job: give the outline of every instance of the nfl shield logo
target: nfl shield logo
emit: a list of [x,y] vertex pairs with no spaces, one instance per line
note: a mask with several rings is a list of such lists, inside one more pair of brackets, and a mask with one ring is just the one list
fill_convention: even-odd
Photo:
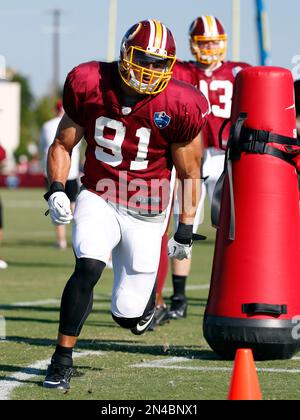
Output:
[[154,115],[154,120],[155,124],[159,129],[163,129],[167,127],[170,123],[171,119],[164,111],[162,112],[156,112]]

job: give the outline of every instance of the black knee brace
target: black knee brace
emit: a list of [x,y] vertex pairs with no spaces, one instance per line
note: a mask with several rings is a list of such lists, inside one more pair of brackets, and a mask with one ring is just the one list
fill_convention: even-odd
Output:
[[76,337],[79,336],[82,326],[92,310],[93,302],[93,290],[99,279],[105,267],[105,263],[97,260],[85,258],[76,259],[76,265],[75,270],[64,290],[61,303],[60,322],[59,332],[64,335],[72,336]]
[[128,329],[130,329],[135,328],[139,321],[140,321],[141,317],[135,318],[122,318],[115,316],[112,312],[112,317],[117,324],[123,328]]

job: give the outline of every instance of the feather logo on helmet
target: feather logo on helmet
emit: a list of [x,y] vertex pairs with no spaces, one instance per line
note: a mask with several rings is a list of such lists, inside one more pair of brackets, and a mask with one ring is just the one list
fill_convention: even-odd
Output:
[[132,28],[128,30],[124,37],[126,40],[127,41],[133,40],[137,34],[138,34],[142,27],[142,25],[143,24],[139,23],[134,31],[132,33]]
[[156,112],[154,115],[154,121],[157,128],[162,129],[166,128],[170,123],[171,121],[171,117],[166,114],[167,113],[163,111],[161,112]]

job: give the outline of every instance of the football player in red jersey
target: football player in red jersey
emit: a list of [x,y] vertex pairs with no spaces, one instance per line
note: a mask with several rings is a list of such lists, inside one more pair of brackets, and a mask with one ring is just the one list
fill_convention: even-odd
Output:
[[65,113],[48,155],[48,174],[51,187],[45,197],[48,202],[49,212],[54,223],[70,223],[72,219],[69,201],[64,191],[65,184],[70,165],[70,155],[74,147],[84,135],[87,143],[85,168],[82,180],[83,187],[77,199],[73,227],[73,246],[76,259],[75,269],[62,295],[58,341],[44,383],[44,387],[68,389],[72,373],[72,351],[85,321],[92,310],[93,290],[101,275],[112,251],[113,256],[114,276],[111,311],[113,319],[122,327],[130,330],[135,334],[142,334],[147,330],[154,316],[155,302],[155,283],[158,266],[163,225],[170,195],[169,182],[174,165],[183,184],[182,212],[178,229],[170,243],[171,252],[179,258],[188,258],[191,252],[193,223],[200,194],[200,162],[202,154],[201,130],[206,120],[208,105],[206,98],[193,86],[171,79],[172,71],[176,58],[176,49],[173,35],[165,25],[155,20],[146,20],[136,24],[127,31],[122,42],[119,61],[110,63],[92,62],[80,65],[70,72],[65,82],[63,98]]
[[296,117],[297,137],[299,140],[300,138],[300,79],[295,81],[294,82],[295,99]]
[[[295,81],[294,82],[295,99],[296,119],[297,137],[300,141],[300,79]],[[300,199],[300,177],[298,174],[299,193],[299,201]]]
[[[215,16],[200,16],[193,21],[190,27],[189,34],[191,51],[196,60],[189,62],[176,61],[173,71],[173,77],[192,84],[199,89],[209,99],[211,111],[206,124],[203,128],[204,154],[202,173],[204,181],[204,187],[194,225],[195,233],[204,216],[204,201],[206,192],[211,203],[216,183],[223,171],[225,154],[219,143],[219,131],[224,121],[230,118],[232,101],[234,79],[240,70],[249,67],[249,63],[225,61],[227,47],[227,35],[221,22]],[[187,302],[185,294],[185,287],[191,264],[191,259],[180,261],[172,259],[172,276],[174,293],[171,299],[171,307],[169,313],[169,318],[174,319],[185,317],[187,312]],[[227,139],[229,135],[229,126],[223,131],[223,140]]]

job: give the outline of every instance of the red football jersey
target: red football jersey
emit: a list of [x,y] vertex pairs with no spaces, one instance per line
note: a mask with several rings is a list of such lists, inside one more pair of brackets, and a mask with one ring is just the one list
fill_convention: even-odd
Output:
[[175,64],[172,70],[173,74],[173,78],[193,85],[198,88],[197,78],[195,74],[195,67],[193,63],[193,62],[182,61],[178,59],[177,59]]
[[2,146],[0,144],[0,162],[6,159],[6,153]]
[[184,143],[193,140],[199,133],[206,119],[208,104],[206,98],[195,88],[188,84],[172,79],[166,89],[158,95],[145,96],[133,106],[125,106],[120,88],[120,79],[116,62],[110,63],[90,62],[79,66],[72,70],[67,77],[64,89],[63,106],[68,116],[85,129],[85,138],[87,142],[86,160],[82,182],[90,190],[96,192],[104,198],[138,210],[142,209],[152,212],[160,212],[166,208],[169,200],[169,183],[172,167],[170,144],[174,142]]
[[[200,68],[196,62],[179,62],[179,67],[176,63],[173,74],[173,77],[179,80],[190,81],[191,84],[199,88],[204,95],[209,99],[211,111],[203,131],[204,147],[211,147],[220,148],[219,141],[219,132],[224,120],[229,119],[231,114],[232,101],[234,80],[238,72],[244,68],[249,67],[249,64],[240,62],[232,62],[228,61],[223,63],[220,67],[213,71],[206,71]],[[230,125],[228,125],[223,133],[223,143],[225,143],[229,136]]]

